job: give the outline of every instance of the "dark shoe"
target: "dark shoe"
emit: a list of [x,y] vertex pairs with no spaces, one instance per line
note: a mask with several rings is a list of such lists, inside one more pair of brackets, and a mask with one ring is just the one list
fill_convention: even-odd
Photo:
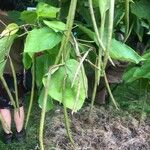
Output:
[[7,133],[4,132],[3,138],[3,142],[6,144],[11,144],[12,143],[12,139],[13,137],[12,133],[7,134]]
[[18,142],[24,142],[26,137],[26,134],[25,129],[23,129],[19,132],[16,131],[15,134],[15,140]]

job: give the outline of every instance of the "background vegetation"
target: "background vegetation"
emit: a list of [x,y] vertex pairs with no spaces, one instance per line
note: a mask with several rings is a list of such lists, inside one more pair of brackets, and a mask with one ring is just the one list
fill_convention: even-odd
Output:
[[[23,57],[23,61],[25,69],[31,69],[32,73],[32,82],[31,95],[25,128],[27,127],[31,112],[35,95],[37,96],[39,106],[42,108],[39,134],[40,148],[44,150],[43,140],[43,136],[45,113],[50,110],[55,108],[55,105],[62,104],[64,111],[64,118],[68,136],[73,146],[75,145],[71,135],[70,126],[67,110],[70,109],[74,113],[81,109],[88,95],[88,82],[87,77],[92,74],[94,84],[89,112],[87,118],[91,116],[96,94],[98,85],[101,84],[101,79],[104,79],[106,87],[114,106],[118,109],[122,108],[140,115],[142,119],[149,113],[148,90],[149,92],[150,64],[150,51],[149,53],[150,43],[149,35],[150,29],[150,2],[147,0],[135,0],[134,2],[129,0],[79,0],[62,0],[60,1],[48,0],[33,1],[29,3],[30,6],[37,4],[36,10],[25,10],[21,12],[13,11],[9,13],[14,22],[6,27],[6,29],[1,33],[0,46],[1,51],[0,54],[0,70],[1,80],[3,80],[3,71],[6,61],[4,56],[9,55],[9,49],[16,38],[25,38]],[[114,92],[116,99],[116,101],[113,95],[107,77],[106,69],[108,64],[115,66],[116,61],[128,62],[128,67],[123,76],[123,84],[116,87],[118,88]],[[139,95],[133,95],[138,91]],[[130,94],[134,91],[131,97]]]

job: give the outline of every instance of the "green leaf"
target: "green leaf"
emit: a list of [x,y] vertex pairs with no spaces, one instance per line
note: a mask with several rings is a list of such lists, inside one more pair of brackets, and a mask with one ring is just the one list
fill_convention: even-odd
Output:
[[63,22],[59,21],[48,21],[44,20],[43,22],[49,27],[55,31],[55,32],[64,31],[65,31],[66,26]]
[[37,13],[34,11],[23,11],[21,14],[21,20],[25,21],[26,23],[33,24],[36,22],[37,17]]
[[[48,96],[46,107],[46,111],[52,110],[54,107],[53,101],[52,100],[50,96]],[[40,93],[40,95],[38,99],[38,102],[41,109],[43,105],[44,92],[45,92],[44,88],[43,88]]]
[[24,23],[20,18],[20,14],[22,14],[18,11],[12,10],[14,11],[9,11],[7,12],[8,16],[9,19],[13,22],[19,24],[17,25],[22,25]]
[[138,68],[134,74],[134,77],[141,78],[143,78],[150,79],[150,59],[143,62],[145,63],[139,68]]
[[111,58],[123,61],[127,61],[132,62],[138,64],[140,61],[145,60],[135,52],[132,48],[125,44],[120,42],[121,41],[118,41],[114,39],[112,39],[112,46],[110,52],[110,54]]
[[[75,60],[71,59],[66,62],[65,66],[58,67],[60,68],[52,74],[51,77],[49,88],[49,94],[53,99],[58,101],[64,104],[66,107],[71,109],[76,112],[78,110],[82,107],[83,104],[85,99],[87,96],[87,79],[85,74],[83,74],[84,80],[83,80],[81,72],[79,72],[79,74],[73,87],[71,87],[71,84],[77,68],[79,64],[80,63]],[[67,75],[66,82],[66,86],[65,91],[64,90],[63,92],[63,87],[64,79],[65,75]],[[78,86],[80,82],[79,98],[76,102],[76,99],[78,91]],[[43,80],[44,86],[46,83],[46,78],[47,80],[46,76]],[[62,101],[62,96],[64,93],[65,92],[64,99],[64,101]]]
[[150,59],[150,49],[148,49],[144,55],[142,57],[145,59]]
[[48,28],[43,28],[39,29],[34,29],[28,33],[28,35],[26,39],[25,45],[24,52],[30,52],[28,53],[33,52],[40,52],[46,50],[51,49],[57,45],[61,40],[61,36],[62,38],[61,34],[57,33],[52,30],[51,30]]
[[[114,39],[112,39],[112,45],[110,51],[110,56],[114,59],[122,61],[127,61],[135,63],[139,63],[141,61],[145,59],[143,58],[136,53],[132,48],[125,44],[121,43],[121,42]],[[97,44],[96,38],[95,37],[95,33],[89,29],[81,25],[78,25],[81,30],[90,38]]]
[[9,53],[11,47],[13,43],[16,36],[17,35],[10,35],[12,36],[8,36],[1,38],[0,39],[0,75],[4,74],[3,73],[4,68],[7,60],[7,57]]
[[4,36],[8,36],[13,35],[18,32],[19,28],[20,27],[16,24],[14,23],[10,23],[12,24],[9,24],[1,34],[0,36],[3,37]]
[[90,37],[88,38],[92,38],[90,39],[94,40],[95,34],[94,32],[83,25],[81,24],[77,24],[80,30],[82,31]]
[[23,53],[23,62],[25,69],[29,69],[30,68],[32,63],[32,59],[29,55],[28,53]]
[[42,81],[43,77],[48,71],[49,67],[53,64],[54,64],[55,58],[53,55],[45,54],[42,55],[37,57],[36,60],[36,83],[38,87],[42,85]]
[[138,79],[150,79],[150,59],[145,61],[144,61],[142,66],[140,67],[134,67],[130,69],[126,72],[125,73],[123,76],[124,81],[127,82],[132,82]]
[[123,74],[123,79],[125,82],[126,83],[132,82],[136,80],[137,79],[139,78],[133,76],[135,72],[138,68],[139,67],[134,67],[130,69]]
[[57,13],[60,11],[60,8],[57,8],[42,2],[38,4],[36,12],[37,12],[38,19],[39,17],[46,18],[56,18]]
[[137,16],[139,18],[147,19],[150,23],[150,1],[148,0],[141,0],[139,1],[135,1],[135,2],[131,4],[131,12]]

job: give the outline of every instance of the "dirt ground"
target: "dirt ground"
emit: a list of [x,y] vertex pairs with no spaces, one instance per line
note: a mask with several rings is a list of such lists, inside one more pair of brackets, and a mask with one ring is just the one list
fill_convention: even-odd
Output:
[[[79,112],[73,115],[70,115],[71,121],[72,119],[71,127],[73,138],[75,142],[76,147],[74,148],[77,150],[150,150],[150,118],[144,121],[139,124],[139,121],[127,113],[119,111],[119,112],[115,110],[111,107],[106,110],[104,107],[94,107],[92,116],[90,117],[92,118],[90,122],[87,119],[89,107],[87,106],[83,108]],[[45,142],[46,150],[58,149],[59,150],[71,150],[72,148],[69,142],[67,137],[63,119],[63,112],[62,108],[58,107],[50,118],[48,113],[46,118],[45,137]]]

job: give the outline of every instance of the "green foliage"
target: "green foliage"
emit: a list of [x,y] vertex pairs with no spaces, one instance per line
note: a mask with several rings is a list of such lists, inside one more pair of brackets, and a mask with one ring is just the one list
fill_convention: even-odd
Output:
[[30,57],[29,53],[23,53],[23,62],[25,69],[29,69],[31,67],[32,63],[32,57]]
[[64,31],[65,31],[66,26],[63,22],[59,21],[48,21],[44,20],[43,22],[49,27],[55,31],[55,32]]
[[[48,111],[54,108],[54,105],[51,97],[49,95],[48,98],[46,106],[46,111]],[[44,88],[43,88],[40,93],[40,95],[38,99],[38,103],[41,108],[43,107],[43,103],[44,93]]]
[[28,35],[26,39],[24,51],[26,54],[26,52],[30,53],[34,52],[35,53],[40,52],[42,51],[51,49],[57,45],[61,40],[61,34],[57,33],[52,30],[49,29],[49,28],[43,27],[45,28],[35,29],[34,29],[28,33]]
[[[46,103],[46,111],[53,109],[53,99],[61,103],[66,107],[70,109],[74,112],[78,111],[82,107],[87,96],[88,87],[87,82],[87,74],[85,74],[85,65],[89,73],[89,64],[95,72],[95,85],[93,93],[96,92],[96,88],[99,83],[100,78],[105,74],[105,68],[108,61],[116,60],[129,62],[131,65],[124,75],[124,79],[126,82],[132,82],[136,80],[141,80],[144,86],[141,88],[147,92],[149,86],[150,72],[149,74],[150,66],[150,54],[146,53],[143,57],[138,54],[136,46],[132,48],[130,40],[132,36],[139,39],[135,43],[144,41],[146,51],[149,47],[148,40],[143,39],[146,37],[147,39],[150,28],[150,23],[149,10],[150,4],[148,0],[138,0],[133,3],[127,1],[119,0],[115,2],[107,0],[91,0],[87,1],[81,0],[79,1],[76,9],[74,3],[75,5],[77,1],[71,0],[71,4],[69,0],[58,1],[50,0],[36,0],[39,2],[35,11],[30,11],[16,12],[9,13],[10,16],[16,23],[9,24],[1,34],[0,43],[0,75],[2,75],[6,61],[5,57],[8,56],[10,48],[16,37],[17,39],[16,33],[25,38],[25,41],[23,55],[23,62],[26,69],[32,68],[34,71],[34,61],[35,63],[35,80],[38,91],[38,101],[39,105],[42,109],[42,124],[44,121],[45,105]],[[108,84],[106,84],[110,95],[112,96],[111,91]],[[50,83],[47,88],[46,83],[49,83],[48,78],[50,74]],[[117,33],[121,34],[122,38],[117,37]],[[107,83],[107,74],[105,77],[105,83]],[[129,108],[134,109],[133,105]],[[127,105],[125,101],[123,106]],[[87,61],[86,66],[84,61]],[[74,17],[74,12],[75,14],[75,20]],[[115,16],[112,15],[114,12]]]
[[110,51],[110,56],[114,59],[116,59],[122,61],[126,61],[136,63],[138,64],[140,61],[145,60],[135,52],[132,48],[127,45],[120,42],[114,39],[112,41],[112,47]]
[[[71,109],[76,112],[78,110],[81,108],[87,95],[87,80],[85,74],[82,74],[80,70],[75,83],[73,87],[71,87],[72,82],[77,68],[79,64],[76,60],[71,59],[67,61],[66,61],[65,65],[58,68],[57,69],[56,71],[54,70],[51,71],[55,71],[55,72],[51,74],[51,78],[49,88],[49,95],[55,100],[59,101],[59,102],[64,104],[66,107]],[[64,82],[64,78],[66,77],[66,84],[65,91],[63,91]],[[46,81],[46,76],[43,81],[44,85],[46,85],[47,79]],[[63,99],[63,93],[65,93],[64,98],[64,102]]]
[[150,71],[149,73],[150,67],[150,59],[145,61],[142,63],[144,64],[138,67],[133,67],[127,71],[124,75],[124,81],[127,82],[133,82],[134,80],[141,79],[150,79]]
[[36,22],[37,18],[37,13],[34,11],[23,11],[21,14],[21,18],[20,16],[21,20],[22,20],[26,23],[34,24]]
[[42,17],[43,18],[56,18],[57,13],[61,10],[60,9],[49,5],[45,3],[42,3],[42,2],[38,4],[36,12],[37,12],[37,14],[38,18]]
[[[113,59],[118,60],[131,62],[139,64],[138,63],[143,60],[145,60],[140,56],[130,47],[129,46],[114,39],[113,38],[112,43],[110,51],[110,55]],[[82,25],[78,25],[79,28],[86,34],[88,34],[86,35],[97,43],[95,44],[98,44],[95,38],[95,36],[96,36],[94,32],[87,28]]]
[[[18,25],[13,23],[13,24],[8,25],[6,29],[2,32],[1,36],[8,35],[7,31],[12,30],[9,34],[22,33],[22,31],[27,34],[25,41],[24,51],[23,56],[23,62],[26,69],[29,69],[32,65],[33,58],[37,56],[39,52],[41,53],[39,57],[36,58],[36,83],[39,89],[43,86],[42,80],[44,76],[48,73],[50,67],[54,65],[57,57],[60,56],[60,62],[65,62],[65,65],[60,67],[56,72],[52,74],[52,83],[54,82],[57,85],[51,84],[50,87],[49,93],[50,97],[61,102],[62,102],[62,92],[60,92],[60,88],[62,88],[62,84],[65,73],[65,69],[68,75],[66,91],[68,96],[66,99],[68,108],[73,109],[73,105],[77,95],[77,90],[79,87],[78,79],[73,87],[70,87],[71,81],[72,80],[78,65],[84,55],[90,48],[93,50],[88,53],[87,59],[95,65],[98,50],[100,49],[96,34],[93,30],[93,23],[91,19],[91,15],[89,11],[89,2],[81,0],[78,3],[76,11],[75,24],[79,27],[72,30],[73,35],[82,40],[77,42],[75,46],[72,37],[67,36],[69,43],[63,43],[66,47],[63,53],[59,53],[62,48],[60,43],[63,39],[63,37],[67,32],[66,20],[70,2],[66,0],[60,2],[51,0],[50,1],[44,0],[38,0],[38,4],[35,11],[30,11],[16,12],[9,13],[10,17],[18,23]],[[125,11],[124,1],[116,1],[115,6],[114,27],[114,31],[113,38],[111,42],[111,47],[109,51],[109,56],[113,59],[121,61],[125,61],[138,64],[142,61],[144,61],[143,65],[134,67],[128,70],[124,76],[124,79],[128,82],[130,82],[141,78],[145,78],[149,79],[149,55],[144,56],[142,57],[137,53],[135,48],[131,48],[128,44],[120,42],[116,37],[116,31],[124,32],[125,26],[126,24],[123,19]],[[142,41],[145,33],[149,31],[149,0],[140,0],[130,4],[131,7],[130,15],[134,21],[129,23],[129,26],[131,26],[131,33],[137,35],[140,41]],[[97,0],[93,0],[94,13],[96,22],[100,37],[102,37],[102,42],[105,48],[107,47],[108,31],[108,19],[109,11],[111,6],[109,1],[103,0],[99,1]],[[4,44],[7,51],[1,51],[1,55],[4,55],[1,58],[2,63],[0,64],[2,73],[5,63],[5,61],[3,61],[5,54],[9,52],[9,49],[14,40],[15,36],[11,39],[12,36],[9,36],[7,41],[4,36],[4,38],[0,39],[1,45],[1,49],[4,49]],[[79,103],[75,109],[75,111],[79,110],[83,104],[86,95],[83,91],[83,80],[81,77],[81,90]],[[33,25],[20,26],[18,26],[23,23],[31,24]],[[101,57],[105,57],[105,51],[101,53]],[[79,47],[79,54],[77,54],[77,46]],[[86,64],[87,70],[89,70],[89,65]],[[85,40],[93,40],[90,43]],[[72,69],[72,74],[68,71]],[[104,25],[104,29],[100,29],[103,28],[102,24]],[[74,59],[78,59],[78,61],[73,60]],[[58,83],[56,79],[60,80]],[[52,85],[55,87],[53,90]],[[84,79],[86,76],[84,73]],[[132,27],[132,22],[133,24],[133,30]],[[62,60],[65,58],[67,60]],[[132,75],[132,78],[129,77]],[[61,8],[57,7],[60,6]],[[81,69],[80,74],[81,76]]]
[[36,60],[36,83],[38,87],[42,86],[42,82],[43,76],[47,73],[50,66],[54,64],[55,58],[55,56],[53,55],[51,55],[47,53],[45,54],[43,53],[42,55],[37,57]]
[[3,69],[4,70],[7,59],[7,58],[9,54],[10,49],[16,37],[15,33],[14,35],[4,37],[0,39],[0,57],[1,55],[0,60],[0,77],[3,73]]
[[150,14],[149,16],[150,12],[150,8],[149,10],[150,2],[149,0],[141,0],[139,1],[135,1],[135,2],[131,4],[131,12],[137,16],[139,18],[147,19],[149,22],[150,24]]

